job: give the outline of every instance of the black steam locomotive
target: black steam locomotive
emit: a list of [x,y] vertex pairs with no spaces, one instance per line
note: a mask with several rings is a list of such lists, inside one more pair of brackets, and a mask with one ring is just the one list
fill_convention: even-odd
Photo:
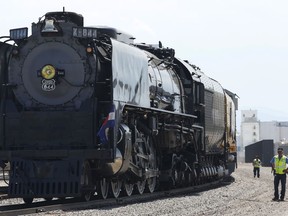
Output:
[[145,191],[153,192],[158,186],[186,186],[210,182],[231,174],[236,166],[236,129],[235,115],[237,107],[237,98],[235,94],[225,89],[216,81],[208,77],[194,65],[175,57],[174,49],[162,47],[161,42],[157,45],[135,44],[133,36],[109,27],[84,27],[82,16],[75,12],[48,12],[36,23],[32,23],[32,33],[28,38],[28,28],[10,29],[10,36],[1,37],[0,48],[0,114],[0,156],[2,169],[9,169],[9,197],[22,197],[26,203],[31,203],[33,199],[39,197],[46,199],[83,196],[87,201],[94,193],[105,198],[110,195],[117,197],[123,192],[129,196],[135,191],[141,194]]

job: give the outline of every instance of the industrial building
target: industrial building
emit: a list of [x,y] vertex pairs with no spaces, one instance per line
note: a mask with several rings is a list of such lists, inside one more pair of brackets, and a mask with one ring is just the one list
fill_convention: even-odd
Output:
[[[238,146],[238,161],[245,162],[245,147],[254,144],[263,140],[272,140],[274,147],[274,155],[275,153],[275,147],[281,146],[285,147],[288,143],[288,122],[270,121],[261,122],[257,116],[257,110],[241,110],[241,128],[240,134],[237,138]],[[288,152],[284,153],[288,154]]]

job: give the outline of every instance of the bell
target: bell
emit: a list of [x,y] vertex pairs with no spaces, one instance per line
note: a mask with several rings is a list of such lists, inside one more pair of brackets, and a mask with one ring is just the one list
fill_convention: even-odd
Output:
[[58,32],[57,28],[54,26],[54,20],[52,19],[46,19],[45,21],[45,25],[43,29],[42,28],[42,32]]

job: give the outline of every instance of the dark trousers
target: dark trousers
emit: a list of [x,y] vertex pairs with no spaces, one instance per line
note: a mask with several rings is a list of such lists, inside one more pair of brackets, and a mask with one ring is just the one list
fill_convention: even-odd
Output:
[[258,167],[254,167],[253,171],[254,175],[255,178],[256,176],[256,174],[259,179],[260,175],[260,168]]
[[278,199],[279,199],[279,191],[278,189],[279,183],[281,180],[281,194],[280,199],[284,199],[285,195],[286,187],[286,174],[276,174],[274,177],[274,197]]

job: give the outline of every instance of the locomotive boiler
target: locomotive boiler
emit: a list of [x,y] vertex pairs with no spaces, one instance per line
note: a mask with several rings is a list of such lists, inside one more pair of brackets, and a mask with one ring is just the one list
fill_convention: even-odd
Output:
[[83,196],[88,201],[94,193],[105,198],[110,195],[117,197],[123,192],[130,196],[135,190],[141,194],[145,191],[152,192],[161,185],[186,186],[214,181],[234,171],[236,164],[236,120],[237,98],[235,94],[223,88],[218,82],[204,74],[198,67],[176,57],[174,49],[162,47],[162,45],[136,44],[132,36],[111,27],[85,27],[82,15],[71,12],[47,12],[38,22],[32,24],[31,36],[28,36],[28,28],[11,29],[9,37],[1,37],[0,48],[0,114],[0,153],[1,165],[4,170],[9,163],[9,197],[22,197],[26,203],[31,203],[33,199],[39,197],[46,199]]

